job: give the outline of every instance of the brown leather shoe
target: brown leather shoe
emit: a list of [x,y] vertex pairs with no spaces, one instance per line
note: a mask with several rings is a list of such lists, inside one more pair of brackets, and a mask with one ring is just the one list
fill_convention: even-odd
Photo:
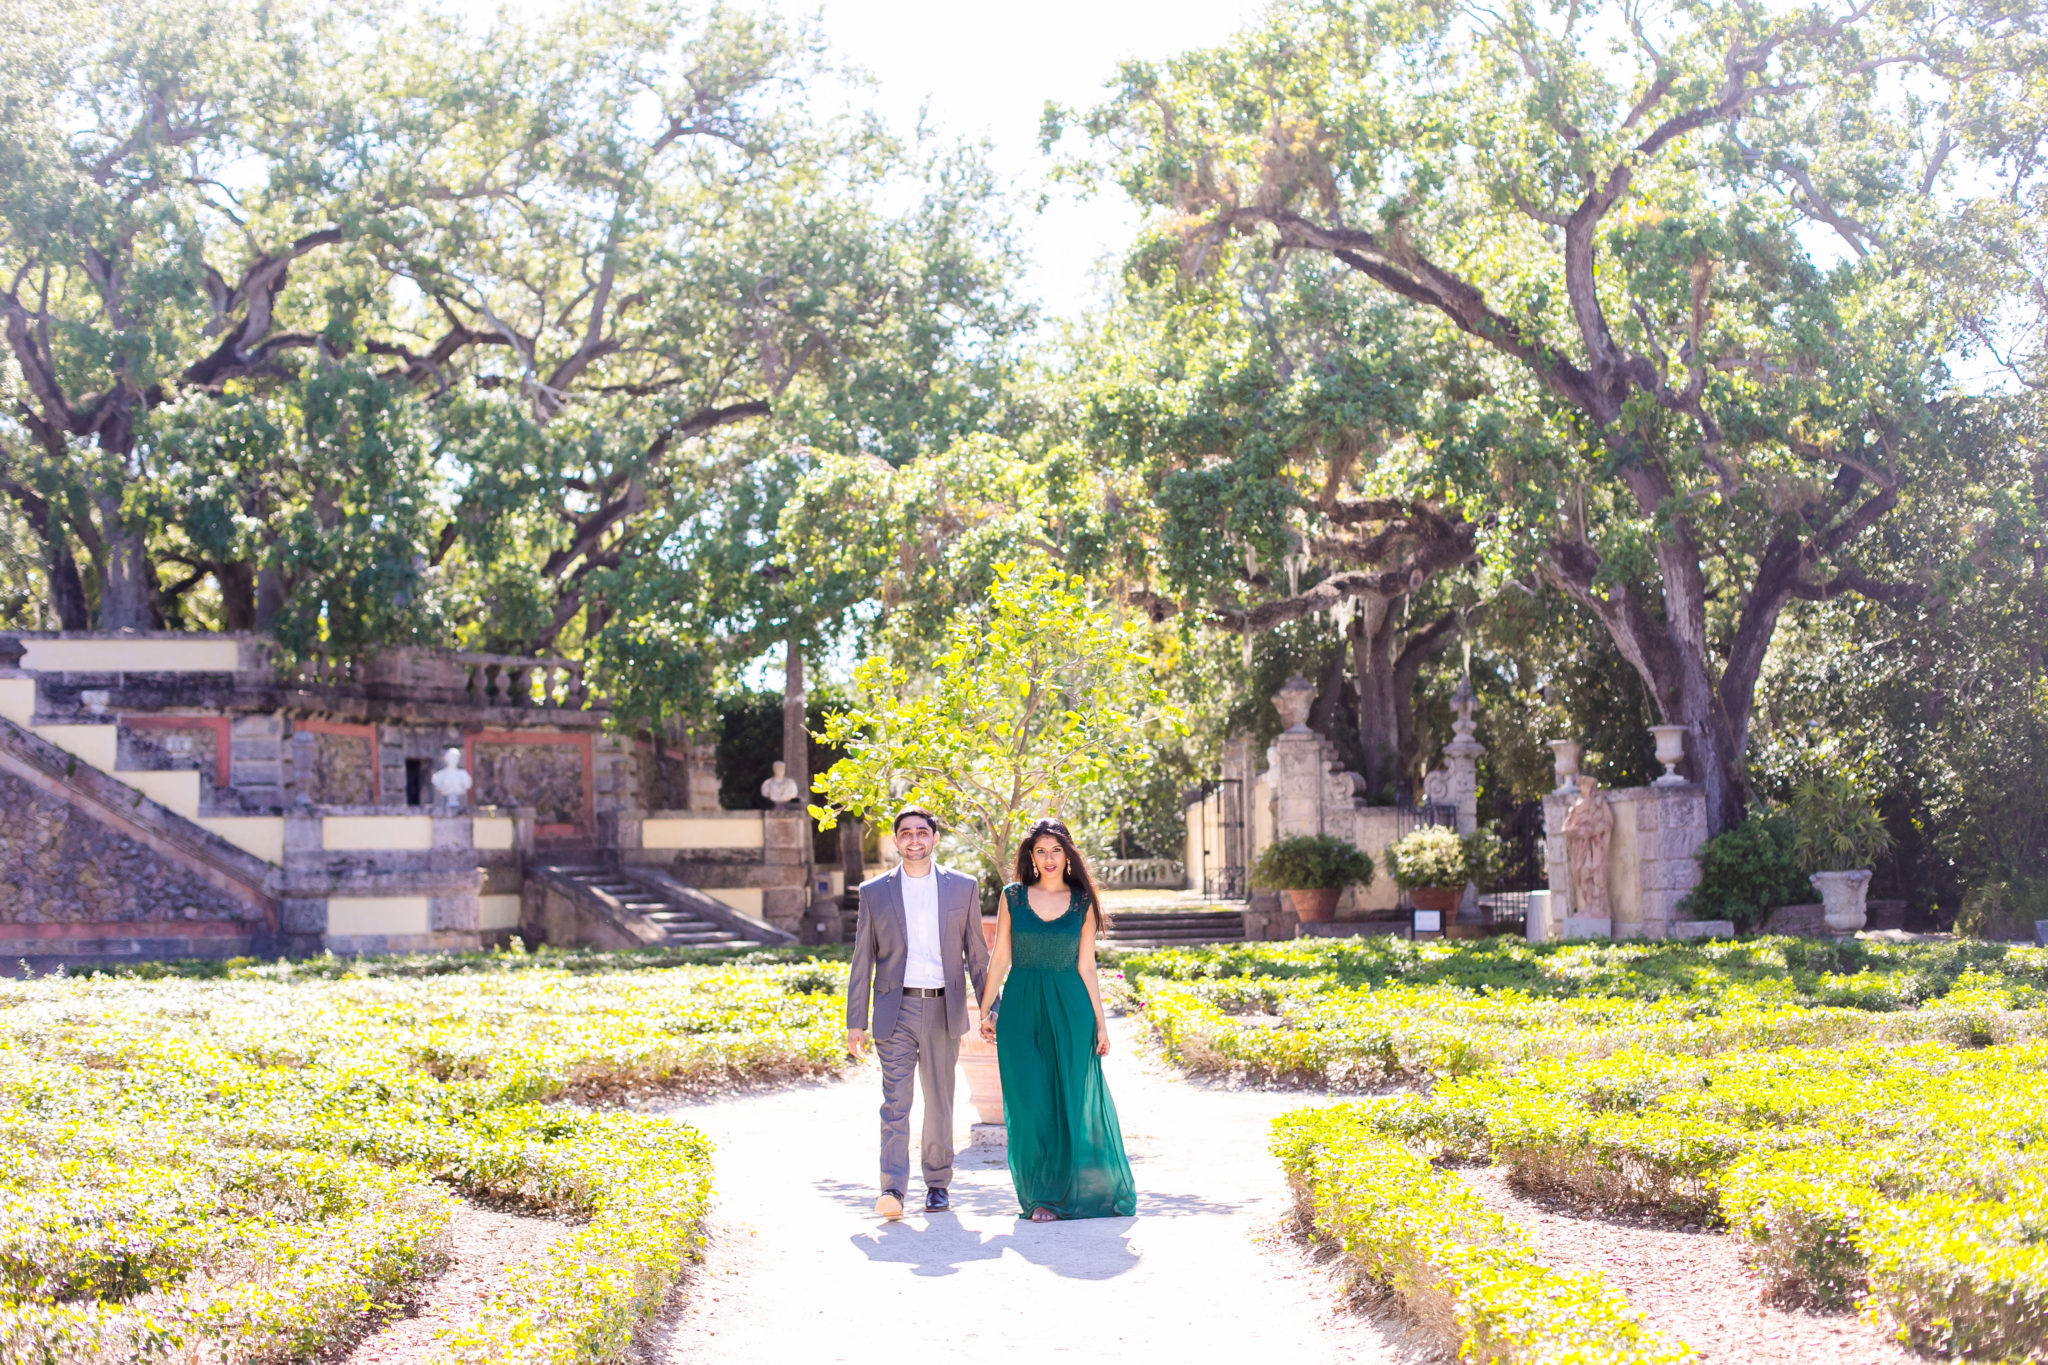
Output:
[[886,1190],[877,1198],[874,1211],[885,1220],[899,1220],[903,1214],[903,1207],[901,1191]]

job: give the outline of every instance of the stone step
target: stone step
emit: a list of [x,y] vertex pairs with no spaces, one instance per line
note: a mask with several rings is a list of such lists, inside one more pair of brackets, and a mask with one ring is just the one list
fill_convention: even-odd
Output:
[[686,903],[672,902],[661,889],[622,876],[615,869],[604,866],[555,865],[556,871],[583,886],[610,898],[628,913],[637,916],[664,935],[660,941],[665,946],[692,948],[749,947],[759,942],[709,919]]

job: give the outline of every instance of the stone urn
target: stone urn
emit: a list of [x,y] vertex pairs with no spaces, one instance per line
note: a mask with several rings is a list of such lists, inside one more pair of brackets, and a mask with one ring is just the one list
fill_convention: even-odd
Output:
[[1682,725],[1657,725],[1649,727],[1654,738],[1656,758],[1665,771],[1653,781],[1652,786],[1669,787],[1686,785],[1686,779],[1677,772],[1678,765],[1683,761],[1685,752],[1684,739],[1689,727]]
[[1316,687],[1298,672],[1291,677],[1271,699],[1286,729],[1291,732],[1304,732],[1308,730],[1307,721],[1316,697]]
[[1852,934],[1864,928],[1866,923],[1866,897],[1873,873],[1868,870],[1826,871],[1810,874],[1809,880],[1821,897],[1824,924],[1834,934]]
[[1554,757],[1554,773],[1557,784],[1556,791],[1561,793],[1574,791],[1583,747],[1581,740],[1550,740],[1547,745],[1552,748]]
[[969,1032],[960,1041],[959,1062],[968,1082],[969,1097],[980,1123],[1000,1125],[1004,1122],[1004,1108],[996,1044],[983,1041],[980,1035],[980,1011],[978,1005],[969,1007]]
[[1342,894],[1342,888],[1318,888],[1314,889],[1289,889],[1284,893],[1289,907],[1301,923],[1326,923],[1332,920],[1337,903]]

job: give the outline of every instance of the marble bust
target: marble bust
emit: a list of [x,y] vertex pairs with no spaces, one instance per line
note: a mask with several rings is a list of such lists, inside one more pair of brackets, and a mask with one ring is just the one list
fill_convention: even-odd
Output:
[[473,782],[471,775],[462,768],[462,750],[455,747],[448,747],[442,753],[442,767],[435,771],[431,780],[436,796],[436,804],[445,811],[456,812],[464,808]]
[[772,776],[761,785],[761,793],[778,809],[786,809],[796,802],[800,793],[797,782],[787,775],[787,764],[779,760],[772,764]]

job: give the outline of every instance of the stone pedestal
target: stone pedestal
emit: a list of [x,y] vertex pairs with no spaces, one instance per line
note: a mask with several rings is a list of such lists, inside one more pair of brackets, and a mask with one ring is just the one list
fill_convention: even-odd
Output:
[[[1609,805],[1615,820],[1606,863],[1611,932],[1615,938],[1666,937],[1673,933],[1677,904],[1699,883],[1697,853],[1709,835],[1704,791],[1691,784],[1682,786],[1632,788],[1598,793]],[[1563,826],[1570,799],[1556,792],[1544,800],[1545,854],[1553,916],[1565,926],[1564,937],[1571,937],[1578,909],[1571,904],[1572,890]]]
[[762,887],[762,917],[770,926],[800,938],[810,902],[811,824],[808,814],[800,810],[766,812],[763,816],[763,861],[771,871],[773,883]]
[[693,742],[686,745],[687,796],[687,809],[693,811],[716,811],[721,809],[720,785],[716,770],[716,752],[714,744]]

